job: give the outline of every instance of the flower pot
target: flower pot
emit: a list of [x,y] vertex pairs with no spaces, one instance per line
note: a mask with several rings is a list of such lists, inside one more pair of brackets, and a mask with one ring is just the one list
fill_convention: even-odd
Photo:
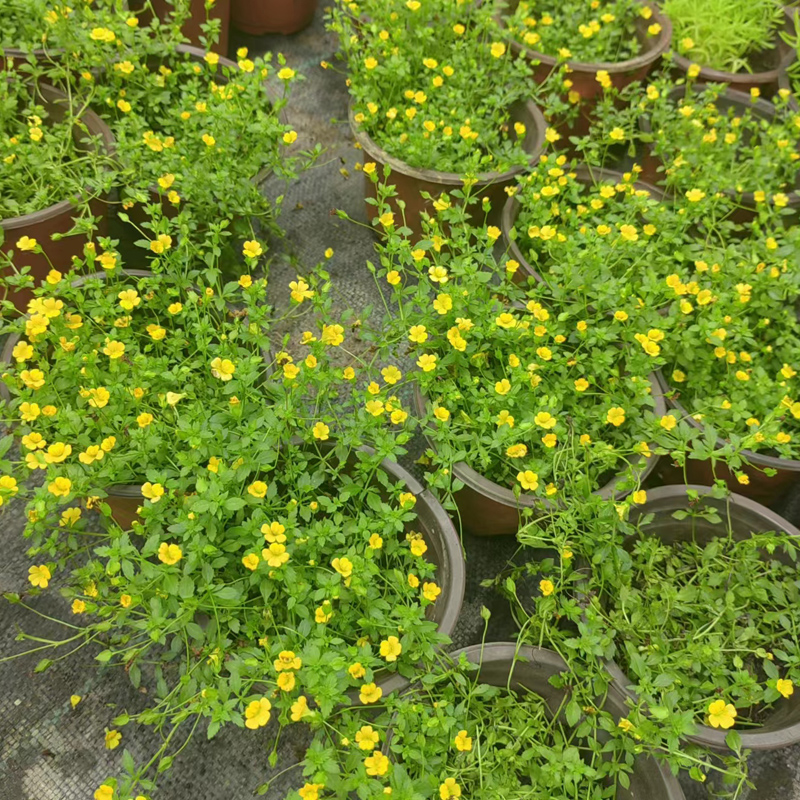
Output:
[[235,28],[246,33],[257,36],[269,33],[291,34],[301,31],[312,22],[319,0],[232,0],[231,19]]
[[[723,114],[732,108],[739,116],[749,111],[754,118],[770,121],[776,117],[777,110],[773,104],[763,99],[753,100],[749,95],[729,88],[717,98],[716,105]],[[737,223],[746,223],[752,221],[757,215],[757,206],[753,191],[737,192],[733,187],[719,187],[721,191],[736,204],[736,209],[727,217]],[[652,144],[645,144],[641,167],[643,180],[656,183],[663,179],[663,171],[659,173],[659,168],[665,166],[663,160],[655,154]],[[792,219],[800,210],[800,193],[796,191],[787,191],[789,201],[786,208],[792,211]],[[677,105],[678,101],[686,97],[687,92],[686,87],[676,87],[669,92],[668,99]],[[643,114],[639,119],[639,127],[644,134],[653,134],[652,124],[649,116]],[[701,94],[708,87],[703,84],[695,84],[693,90]],[[800,171],[795,176],[794,187],[800,190]]]
[[[517,498],[512,490],[488,479],[464,462],[452,464],[452,476],[465,485],[453,495],[462,528],[474,536],[515,535],[523,518],[523,510],[534,509],[534,519],[556,510],[558,503],[524,492]],[[654,454],[644,460],[640,455],[635,462],[637,478],[643,482],[656,466],[659,457]],[[623,499],[630,491],[615,491],[618,475],[614,477],[593,493],[607,499]],[[655,414],[660,416],[666,413],[667,408],[655,372],[649,378],[655,403]],[[417,412],[422,417],[426,412],[426,400],[415,384],[414,391],[414,400]],[[429,447],[435,449],[433,442],[428,438]]]
[[[569,70],[569,78],[572,82],[571,90],[581,97],[580,116],[576,122],[564,128],[565,133],[573,135],[584,135],[588,133],[595,107],[604,90],[595,78],[600,70],[607,72],[612,83],[618,91],[635,82],[642,81],[655,66],[670,47],[672,35],[672,24],[656,4],[641,0],[641,4],[650,8],[653,12],[650,19],[638,18],[636,24],[636,37],[642,46],[642,52],[636,57],[622,61],[589,63],[570,60],[565,62],[554,57],[531,49],[511,38],[509,47],[515,56],[523,56],[530,62],[534,82],[538,85],[545,83],[553,73],[566,65]],[[656,37],[650,36],[647,32],[648,27],[656,22],[661,25],[661,31]],[[519,0],[511,0],[506,13],[513,14],[519,5]]]
[[[642,528],[646,533],[657,537],[667,544],[693,540],[704,546],[719,535],[727,536],[728,529],[725,519],[729,520],[731,535],[738,541],[750,538],[753,533],[775,531],[785,533],[800,540],[800,531],[782,517],[753,501],[735,494],[726,499],[704,497],[702,503],[723,515],[723,522],[716,525],[707,520],[689,518],[679,521],[672,516],[673,512],[687,509],[691,502],[687,496],[688,490],[696,490],[702,495],[710,493],[711,487],[694,485],[690,486],[667,486],[649,490],[647,503],[631,508],[630,518],[632,522],[652,514],[654,519]],[[743,750],[773,750],[800,742],[800,694],[796,693],[779,701],[761,727],[736,729],[741,737]],[[729,752],[725,741],[726,731],[698,724],[696,733],[686,737],[691,742],[717,751]],[[614,685],[635,703],[638,699],[636,693],[630,688],[631,682],[620,667],[615,662],[608,662],[606,666],[614,681]],[[794,563],[779,550],[770,556],[789,564]]]
[[[511,196],[506,202],[502,212],[501,225],[504,243],[513,258],[519,263],[520,267],[514,277],[515,282],[521,282],[530,277],[540,284],[548,285],[547,280],[539,274],[524,256],[515,238],[511,238],[511,233],[514,228],[522,206],[516,196]],[[623,174],[617,171],[600,168],[592,168],[582,165],[572,170],[576,175],[576,181],[585,186],[590,187],[599,182],[611,182],[618,183],[624,181]],[[667,197],[661,189],[640,181],[633,184],[635,189],[647,191],[657,200],[661,201]]]
[[[426,169],[418,169],[391,155],[374,142],[355,122],[352,103],[349,110],[349,121],[353,136],[365,154],[365,160],[375,161],[379,175],[383,173],[383,167],[388,165],[392,172],[389,180],[395,187],[398,199],[405,202],[405,211],[401,213],[393,198],[389,201],[395,214],[400,218],[405,214],[405,224],[419,236],[421,232],[420,216],[423,212],[434,213],[432,203],[422,198],[420,192],[428,192],[435,198],[444,192],[463,188],[463,178],[460,174]],[[510,111],[510,123],[521,122],[527,127],[523,147],[528,156],[530,165],[536,164],[546,144],[545,135],[547,124],[541,112],[532,101],[516,103]],[[517,166],[505,172],[479,173],[474,188],[475,198],[489,197],[492,207],[489,217],[489,223],[498,223],[506,197],[505,188],[513,184],[518,176],[527,171],[525,166]],[[365,175],[366,196],[376,198],[376,185]],[[368,219],[373,220],[378,214],[377,206],[366,203]],[[483,224],[483,213],[479,212],[480,224]]]
[[[784,24],[775,33],[773,49],[760,54],[753,64],[753,71],[733,73],[715,69],[709,66],[700,65],[700,71],[696,79],[700,83],[723,83],[734,89],[749,93],[751,88],[758,88],[763,96],[768,97],[774,94],[778,88],[779,75],[796,60],[796,50],[782,39],[782,34],[794,35],[795,29],[795,18],[798,9],[784,8]],[[672,53],[672,59],[675,70],[685,76],[694,61],[677,53]]]
[[[230,10],[231,0],[216,0],[208,13],[209,18],[221,20],[219,40],[209,49],[222,55],[227,55],[230,23]],[[200,46],[200,37],[204,35],[201,26],[206,23],[206,0],[191,0],[190,15],[182,28],[182,32],[190,41],[192,45]],[[162,22],[169,22],[174,9],[176,0],[151,0],[152,6],[155,13]],[[141,17],[142,24],[149,24],[149,12]]]
[[[541,648],[499,642],[474,645],[454,652],[451,657],[457,661],[462,654],[472,663],[477,664],[477,680],[482,683],[523,692],[528,691],[535,693],[544,700],[553,716],[563,715],[569,697],[568,690],[556,688],[550,683],[550,679],[570,670],[568,664],[555,652]],[[629,788],[618,786],[614,797],[618,800],[683,800],[684,795],[677,780],[666,765],[650,757],[639,756],[634,763]],[[597,702],[617,720],[628,715],[624,691],[612,684],[604,700]]]
[[[746,485],[740,484],[735,476],[724,463],[719,462],[713,470],[710,461],[686,460],[686,480],[690,483],[706,485],[713,484],[715,477],[723,479],[731,490],[766,506],[774,506],[780,503],[786,495],[800,485],[800,461],[787,459],[745,450],[742,455],[751,463],[740,470],[749,476],[750,482]],[[670,387],[662,373],[658,372],[658,379],[668,406],[676,411],[691,425],[699,430],[703,430],[703,424],[695,419],[680,401],[674,389]],[[671,469],[666,461],[661,461],[664,466],[662,477],[672,483],[684,483],[684,471],[673,468],[678,473],[670,475]],[[766,468],[775,469],[778,473],[771,477],[762,472]]]
[[[88,238],[84,235],[65,236],[57,241],[51,239],[54,234],[64,234],[73,228],[76,211],[73,201],[67,199],[35,212],[21,216],[0,220],[3,237],[0,247],[0,252],[7,254],[11,249],[15,251],[13,262],[17,270],[27,265],[31,268],[29,273],[37,284],[44,280],[52,266],[64,272],[70,270],[73,257],[81,257]],[[44,84],[38,84],[36,90],[50,117],[57,122],[62,121],[67,115],[68,96],[55,88]],[[93,111],[83,110],[81,118],[91,136],[100,138],[100,146],[109,154],[113,153],[114,139],[108,126]],[[95,218],[99,218],[97,236],[107,235],[108,227],[107,192],[88,202],[89,211]],[[19,311],[24,311],[33,293],[28,289],[9,290],[7,297]],[[24,236],[36,239],[45,253],[21,252],[15,243]],[[76,125],[73,130],[73,138],[79,146],[85,141],[85,133]]]
[[[427,557],[437,567],[436,580],[442,591],[440,598],[427,608],[427,618],[437,623],[439,633],[449,637],[454,630],[459,617],[465,590],[465,566],[459,537],[447,513],[430,490],[421,485],[410,473],[397,463],[385,458],[379,467],[392,481],[404,483],[406,489],[416,496],[415,510],[418,516],[412,526],[420,531],[428,547]],[[111,506],[113,520],[125,529],[129,529],[137,516],[136,510],[144,501],[140,485],[119,485],[108,488],[106,502]],[[400,674],[384,672],[376,674],[376,684],[382,688],[384,696],[396,691],[400,691],[410,685],[410,681]],[[316,447],[324,452],[332,451],[336,444],[318,442]],[[358,705],[358,691],[348,693],[352,702]],[[373,455],[373,449],[363,445],[360,450]]]

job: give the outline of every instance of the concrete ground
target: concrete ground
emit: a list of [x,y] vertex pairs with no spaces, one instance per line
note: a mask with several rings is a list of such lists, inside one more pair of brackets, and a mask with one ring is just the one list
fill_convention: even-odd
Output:
[[[361,155],[353,147],[347,124],[347,95],[343,76],[319,66],[322,60],[334,62],[335,39],[325,32],[321,10],[311,28],[293,37],[233,37],[232,49],[246,44],[254,52],[284,52],[290,65],[308,77],[297,86],[287,117],[300,134],[296,147],[321,143],[327,150],[317,166],[289,188],[281,223],[288,235],[277,245],[270,271],[269,302],[280,308],[288,301],[288,282],[323,259],[325,248],[332,247],[336,254],[327,265],[342,306],[361,308],[374,300],[372,280],[364,265],[373,252],[373,238],[368,229],[338,220],[331,212],[342,208],[357,220],[365,221],[362,176],[353,168]],[[39,657],[29,656],[0,666],[0,800],[89,800],[102,780],[118,771],[121,748],[111,753],[103,748],[104,731],[116,714],[145,707],[146,690],[136,691],[118,670],[100,668],[88,648],[39,675],[32,674]],[[303,733],[297,727],[282,737],[276,770],[268,766],[270,730],[256,732],[225,729],[210,743],[202,733],[191,742],[161,785],[158,796],[171,800],[235,800],[252,796],[256,786],[298,761],[306,750]],[[468,582],[462,617],[454,636],[456,647],[480,641],[483,625],[479,611],[484,604],[493,611],[489,640],[506,640],[514,633],[505,602],[479,584],[502,569],[517,548],[513,539],[488,540],[465,539]],[[752,775],[757,787],[746,795],[749,800],[800,800],[800,747],[752,757]],[[24,591],[29,563],[24,551],[22,505],[11,503],[0,516],[0,592]],[[25,651],[30,644],[14,641],[19,628],[42,637],[60,637],[59,625],[0,600],[0,655]],[[123,743],[139,762],[157,748],[158,736],[148,729],[131,725],[123,729]],[[38,612],[64,620],[70,616],[67,603],[51,590],[34,602]],[[299,772],[291,769],[279,777],[266,796],[269,800],[281,800],[288,790],[301,784]],[[710,796],[704,787],[685,781],[688,800],[702,800]],[[786,515],[799,522],[800,499],[795,499]],[[68,700],[73,693],[83,696],[73,711]],[[278,186],[266,186],[269,195],[284,191]]]

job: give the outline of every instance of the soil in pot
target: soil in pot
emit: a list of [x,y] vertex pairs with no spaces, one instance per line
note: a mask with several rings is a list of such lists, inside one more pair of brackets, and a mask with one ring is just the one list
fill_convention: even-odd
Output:
[[302,30],[311,24],[318,4],[318,0],[232,0],[231,15],[232,24],[239,30],[252,35],[259,36],[269,33],[292,34]]
[[[566,663],[555,652],[507,643],[488,643],[453,652],[453,678],[437,683],[437,705],[425,708],[427,700],[410,695],[407,703],[400,702],[387,735],[383,753],[406,770],[420,796],[434,797],[442,786],[457,784],[462,796],[479,800],[549,796],[557,786],[569,785],[577,796],[595,796],[598,782],[606,787],[604,795],[619,800],[682,800],[683,794],[669,770],[648,758],[636,758],[631,767],[623,766],[625,743],[619,739],[612,743],[600,727],[603,720],[611,728],[628,713],[622,695],[613,688],[590,721],[582,715],[576,695],[553,685],[560,674],[570,671]],[[627,789],[617,784],[617,776],[623,771],[631,781]],[[605,756],[593,749],[599,741],[606,745]],[[580,737],[574,728],[584,722]],[[586,774],[587,767],[596,770],[592,777]]]
[[689,740],[724,752],[726,731],[732,727],[741,735],[744,749],[773,749],[800,741],[800,697],[794,693],[793,682],[799,676],[789,653],[796,652],[798,623],[797,554],[800,531],[767,508],[739,496],[713,497],[710,486],[661,487],[649,492],[646,504],[632,509],[630,520],[638,529],[623,543],[632,560],[617,566],[618,583],[599,598],[619,640],[616,663],[608,665],[616,684],[633,698],[632,685],[648,686],[648,702],[658,704],[661,692],[677,692],[679,710],[692,712],[699,730]]
[[[82,256],[88,237],[84,235],[66,235],[74,228],[74,218],[90,215],[96,219],[98,236],[107,234],[108,214],[107,193],[86,189],[82,198],[63,198],[42,209],[17,216],[8,216],[0,220],[2,239],[0,243],[0,258],[11,259],[16,271],[29,266],[29,272],[38,286],[53,267],[65,272],[70,269],[73,256]],[[97,115],[86,109],[71,130],[76,154],[87,152],[112,154],[113,150],[113,138],[109,129]],[[69,97],[53,87],[41,83],[30,90],[35,93],[35,102],[44,108],[47,118],[43,122],[44,127],[51,122],[59,126],[69,118]],[[24,310],[32,296],[31,290],[25,288],[10,291],[6,298],[12,301],[18,310]],[[39,244],[43,252],[33,252],[28,248],[32,239]],[[54,165],[55,174],[61,169],[60,165]],[[62,235],[61,239],[53,240],[53,235]],[[10,267],[3,265],[3,269],[9,271]],[[13,260],[8,254],[14,252]]]
[[[771,103],[731,89],[724,90],[703,84],[695,84],[690,91],[685,87],[676,87],[665,96],[664,118],[659,123],[646,114],[639,118],[640,128],[645,137],[653,137],[658,144],[645,142],[642,160],[642,180],[663,184],[665,167],[672,167],[674,174],[667,179],[671,188],[681,193],[696,187],[691,174],[704,174],[703,166],[709,157],[708,145],[701,141],[704,135],[701,129],[692,127],[688,138],[684,140],[680,131],[670,129],[670,118],[678,120],[677,114],[685,108],[684,118],[712,113],[711,102],[722,119],[747,120],[744,126],[738,121],[730,132],[736,131],[737,141],[733,146],[745,151],[733,160],[733,168],[724,169],[719,176],[719,184],[707,188],[722,192],[730,199],[732,211],[728,217],[736,223],[751,222],[757,215],[756,189],[765,192],[768,200],[779,191],[788,197],[785,209],[793,212],[787,220],[794,220],[800,207],[800,174],[791,155],[800,149],[800,142],[793,131],[785,132],[785,128],[776,129],[774,134],[757,126],[762,122],[779,124],[789,116]],[[772,152],[787,154],[779,163],[762,164],[759,174],[750,154],[761,147],[761,139]],[[727,123],[715,122],[714,131],[722,140]],[[778,147],[775,142],[783,137],[794,143],[794,148]],[[675,175],[674,162],[681,159],[683,172]]]
[[[771,97],[779,89],[779,77],[796,59],[796,50],[783,39],[784,35],[795,35],[795,20],[797,9],[784,8],[782,23],[775,28],[773,43],[769,49],[744,53],[743,58],[746,62],[739,71],[733,72],[715,68],[713,64],[705,64],[690,50],[683,52],[674,52],[671,57],[675,72],[681,77],[687,76],[690,68],[696,64],[701,68],[696,76],[697,82],[726,84],[732,89],[749,93],[752,88],[758,89],[763,97]],[[676,31],[681,30],[680,18],[674,20]],[[676,43],[686,37],[676,33]],[[665,10],[669,13],[670,4],[666,3]]]
[[[586,6],[586,20],[580,21],[570,14],[567,18],[560,12],[559,3],[532,4],[523,0],[511,0],[501,21],[508,29],[512,51],[523,56],[531,62],[534,83],[542,85],[562,69],[570,83],[565,99],[577,107],[577,117],[558,127],[564,137],[587,134],[593,120],[593,112],[605,88],[598,78],[598,73],[606,73],[608,85],[620,90],[633,83],[644,80],[670,47],[672,32],[671,22],[654,3],[644,2],[628,11],[628,19],[613,19],[607,23],[600,23],[603,9]],[[559,25],[573,32],[566,58],[558,56],[560,48],[545,48],[548,30],[558,30]],[[593,55],[597,50],[592,44],[602,37],[607,42],[601,58]],[[551,27],[536,24],[543,14],[554,20]],[[579,32],[592,26],[598,26],[596,32],[585,36]]]

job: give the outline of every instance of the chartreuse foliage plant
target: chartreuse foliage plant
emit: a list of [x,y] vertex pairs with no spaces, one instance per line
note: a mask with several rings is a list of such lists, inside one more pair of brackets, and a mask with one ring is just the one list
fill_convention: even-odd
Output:
[[775,66],[770,60],[769,51],[773,49],[783,17],[783,5],[775,0],[733,0],[727,3],[716,0],[700,3],[689,0],[667,0],[662,8],[673,24],[673,36],[679,52],[699,65],[727,72],[760,72]]
[[[587,4],[579,1],[557,2],[530,2],[518,0],[509,4],[511,13],[506,20],[509,34],[529,50],[567,61],[590,63],[610,63],[632,59],[640,54],[643,46],[636,36],[638,18],[649,20],[653,16],[652,9],[637,0],[613,0]],[[656,40],[661,31],[661,25],[654,21],[648,26],[647,36]]]
[[529,97],[529,68],[523,59],[511,55],[490,3],[478,4],[455,0],[345,2],[338,0],[332,15],[331,29],[339,35],[343,57],[346,61],[354,120],[384,151],[416,168],[459,173],[504,172],[515,166],[524,166],[529,160],[521,145],[525,132],[524,124],[510,122],[510,106]]

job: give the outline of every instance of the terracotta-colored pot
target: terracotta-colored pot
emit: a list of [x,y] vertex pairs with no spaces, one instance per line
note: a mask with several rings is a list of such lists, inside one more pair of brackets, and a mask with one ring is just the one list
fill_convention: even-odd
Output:
[[[533,520],[558,509],[558,503],[524,492],[517,498],[512,490],[490,480],[464,462],[452,464],[452,476],[465,485],[453,495],[458,510],[459,522],[462,528],[474,536],[516,535],[523,517],[523,510],[534,509]],[[638,478],[642,483],[655,468],[659,459],[655,454],[646,459],[640,456],[633,463]],[[667,409],[656,374],[649,375],[656,415],[663,416]],[[607,499],[622,500],[630,491],[615,491],[618,475],[593,493]],[[414,399],[417,413],[422,417],[426,412],[426,400],[415,384]],[[428,445],[434,450],[434,443],[428,438]]]
[[[502,213],[501,224],[504,244],[513,258],[521,265],[514,277],[515,282],[521,282],[531,277],[538,283],[547,286],[548,282],[529,262],[523,254],[518,244],[517,237],[512,238],[511,233],[514,229],[521,207],[518,196],[514,195],[507,200]],[[570,171],[575,173],[577,182],[590,188],[598,183],[624,183],[623,173],[612,170],[590,167],[581,165]],[[666,198],[665,193],[660,189],[648,183],[637,181],[633,185],[636,190],[649,192],[653,198],[660,201]]]
[[[11,249],[15,251],[13,262],[17,270],[27,265],[31,268],[29,273],[37,284],[44,280],[52,266],[63,272],[71,270],[73,256],[81,257],[88,238],[84,235],[65,236],[57,241],[51,239],[54,234],[65,234],[74,227],[73,218],[79,215],[74,203],[67,199],[36,212],[17,217],[0,220],[4,238],[0,246],[0,252],[7,254]],[[39,84],[36,90],[51,119],[56,122],[62,121],[67,115],[70,100],[65,94],[49,85]],[[114,150],[114,139],[108,126],[93,111],[85,110],[80,117],[92,137],[100,137],[101,145],[110,156]],[[105,236],[108,230],[108,199],[105,193],[90,201],[88,205],[92,215],[99,219],[97,236]],[[12,301],[18,310],[24,310],[32,296],[30,289],[20,289],[15,291],[9,291],[7,298]],[[40,254],[20,251],[15,244],[23,235],[36,239],[45,253]],[[85,149],[86,133],[76,125],[73,130],[73,137],[76,143]]]
[[[397,217],[401,220],[405,215],[405,223],[418,237],[422,230],[420,216],[423,212],[435,214],[432,203],[422,198],[421,192],[428,192],[435,198],[443,193],[463,188],[463,177],[456,173],[416,168],[391,155],[374,142],[354,121],[352,102],[349,111],[350,126],[354,136],[368,159],[376,163],[378,172],[382,174],[385,164],[391,168],[390,183],[394,185],[399,199],[405,201],[405,209],[402,213],[392,198],[389,202]],[[504,172],[479,173],[473,189],[473,195],[479,208],[482,197],[489,197],[492,208],[488,218],[491,224],[498,224],[506,197],[505,188],[513,184],[519,175],[526,171],[527,166],[518,166]],[[541,112],[532,101],[516,103],[510,111],[509,126],[521,121],[526,127],[523,149],[529,155],[529,165],[536,164],[546,144],[545,133],[547,124]],[[376,198],[376,185],[365,175],[366,196],[370,198]],[[370,221],[378,215],[377,206],[366,203],[367,213]],[[480,212],[481,224],[484,212]]]
[[[640,530],[651,536],[656,536],[666,544],[694,541],[701,546],[707,545],[715,538],[727,536],[729,531],[736,541],[748,539],[755,533],[781,532],[797,538],[800,546],[800,531],[786,520],[758,503],[735,494],[726,499],[710,498],[711,487],[702,485],[660,487],[648,491],[648,501],[641,506],[632,507],[629,519],[635,524],[638,519],[653,515],[652,520]],[[774,750],[800,742],[800,695],[796,692],[791,697],[779,700],[774,709],[769,712],[763,725],[757,727],[735,728],[741,736],[743,750]],[[697,724],[697,732],[686,737],[688,741],[719,752],[728,753],[729,749],[725,741],[727,731]],[[702,518],[692,516],[679,521],[672,515],[677,511],[684,511],[698,504],[686,495],[689,490],[697,491],[702,497],[701,503],[722,517],[722,522],[715,524]],[[615,687],[635,703],[640,701],[631,686],[632,682],[616,662],[606,662],[606,667],[613,679]],[[794,566],[795,562],[780,550],[765,557],[777,559],[788,565]],[[633,535],[625,544],[630,547],[637,537]]]
[[[800,485],[800,462],[745,450],[742,454],[750,463],[739,470],[749,475],[749,484],[742,486],[724,463],[718,462],[713,469],[710,461],[686,459],[686,480],[690,483],[712,485],[715,479],[724,479],[730,490],[767,506],[777,506],[789,492],[795,492]],[[670,386],[660,371],[657,376],[664,396],[669,407],[674,410],[691,425],[699,430],[703,430],[703,424],[695,419],[679,399],[679,394]],[[658,473],[666,483],[684,483],[684,471],[663,459]],[[776,469],[776,474],[771,477],[763,473],[765,468]]]
[[[749,113],[757,119],[769,121],[774,120],[778,112],[775,106],[767,100],[759,99],[754,101],[749,94],[729,89],[717,97],[716,106],[724,114],[731,109],[739,116]],[[720,191],[737,204],[736,209],[727,217],[735,222],[743,224],[752,221],[757,215],[757,205],[753,191],[736,192],[735,188],[720,187]],[[655,152],[652,143],[646,143],[641,161],[643,179],[654,183],[663,181],[663,172],[664,162]],[[796,191],[786,191],[789,201],[786,208],[792,212],[791,218],[795,218],[800,209],[800,193]],[[667,99],[676,105],[687,96],[687,87],[680,86],[673,89],[667,94]],[[639,127],[644,134],[653,134],[652,123],[649,115],[642,115],[639,119]],[[708,88],[705,84],[695,84],[692,88],[692,95],[701,93]],[[794,187],[800,190],[800,170],[795,177]],[[680,145],[673,141],[673,145]]]
[[[719,70],[702,65],[696,80],[703,83],[726,83],[733,89],[749,93],[751,88],[758,88],[765,97],[771,96],[777,91],[779,76],[797,57],[796,50],[783,40],[782,34],[795,35],[795,18],[798,13],[797,9],[784,8],[784,24],[775,33],[774,47],[763,55],[763,61],[766,68],[762,69],[757,65],[758,71],[733,73]],[[672,57],[675,70],[685,77],[694,61],[674,52]]]
[[301,31],[312,22],[319,0],[232,0],[231,17],[234,27],[246,33],[257,36],[269,33],[291,34]]
[[[231,0],[216,0],[208,15],[211,19],[219,19],[221,23],[219,41],[211,47],[211,50],[223,56],[227,54],[230,24],[230,10]],[[207,16],[205,0],[191,0],[190,16],[182,27],[182,32],[190,41],[192,45],[200,46],[200,38],[203,34],[201,26],[206,23]],[[174,3],[169,0],[150,0],[154,11],[162,22],[168,22],[174,9]],[[140,22],[148,25],[152,15],[148,12],[140,16]]]
[[[547,81],[554,71],[561,69],[566,64],[570,71],[569,78],[572,82],[571,91],[576,92],[581,98],[579,118],[575,122],[562,128],[565,135],[586,135],[591,125],[595,108],[604,90],[596,78],[598,71],[605,70],[615,88],[620,90],[633,83],[643,80],[657,64],[670,47],[672,34],[672,24],[655,3],[640,0],[642,5],[649,7],[653,13],[649,20],[639,17],[636,23],[636,37],[643,50],[637,57],[617,62],[598,62],[560,61],[554,57],[531,49],[511,38],[510,47],[515,56],[523,55],[530,63],[535,83],[540,85]],[[657,22],[661,27],[660,33],[651,37],[647,32],[648,27]],[[512,0],[505,14],[513,14],[519,4],[519,0]]]
[[[463,654],[470,663],[477,666],[476,682],[516,691],[521,694],[531,692],[543,698],[553,717],[558,717],[565,725],[564,710],[570,695],[568,687],[556,688],[551,681],[571,669],[559,654],[546,649],[509,642],[492,642],[474,645],[455,651],[450,655],[456,662]],[[629,775],[630,787],[617,786],[616,791],[607,796],[620,800],[684,800],[684,795],[679,783],[666,764],[648,756],[638,756]],[[612,684],[604,698],[598,698],[597,704],[617,720],[628,715],[625,695],[620,688]],[[390,755],[389,746],[393,737],[390,728],[383,754]]]

